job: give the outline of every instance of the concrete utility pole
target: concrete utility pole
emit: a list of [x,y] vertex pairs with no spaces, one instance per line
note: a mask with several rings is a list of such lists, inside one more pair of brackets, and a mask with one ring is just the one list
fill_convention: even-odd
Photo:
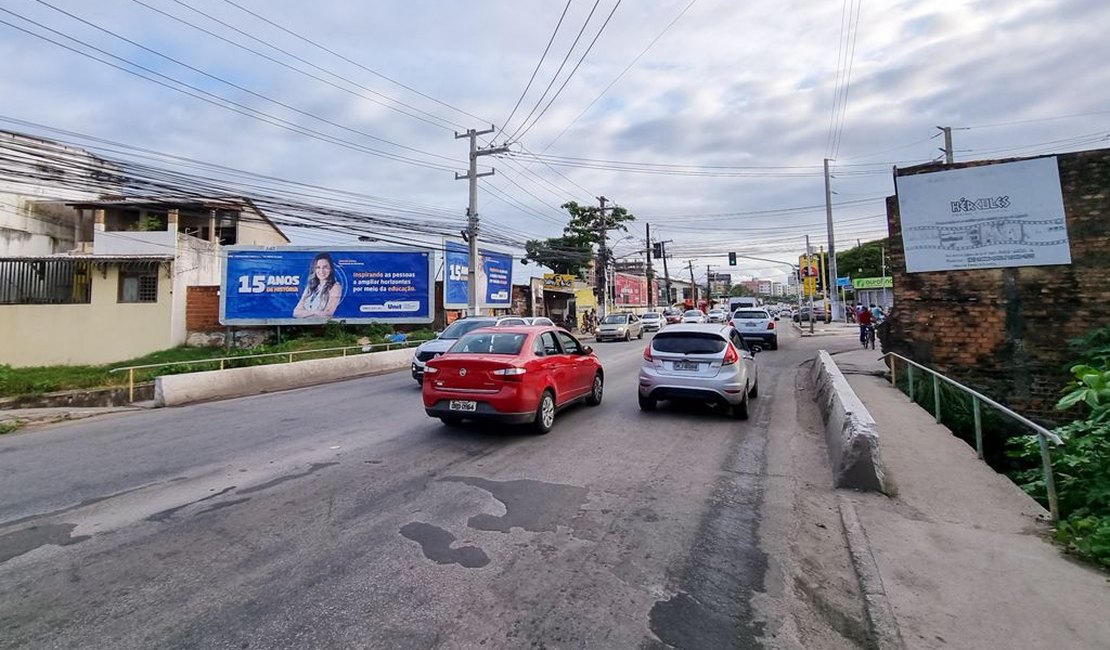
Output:
[[712,302],[712,285],[711,278],[712,280],[711,266],[706,264],[707,274],[707,304]]
[[477,156],[505,153],[509,150],[507,146],[478,149],[477,144],[477,136],[492,133],[495,129],[491,126],[488,130],[478,131],[470,128],[463,134],[455,133],[455,139],[470,138],[469,169],[466,175],[455,174],[455,180],[468,179],[469,183],[468,225],[465,232],[469,247],[469,257],[467,277],[468,283],[468,315],[473,316],[479,315],[477,288],[478,247],[479,225],[477,206],[477,178],[493,175],[495,170],[479,174],[477,170]]
[[946,154],[945,155],[946,164],[954,164],[954,154],[952,138],[952,127],[947,127],[937,126],[937,128],[944,133],[945,144],[944,148],[939,149]]
[[824,163],[825,191],[826,200],[827,234],[829,255],[828,270],[828,278],[826,288],[826,295],[830,298],[831,316],[833,320],[841,320],[844,316],[841,312],[841,304],[838,298],[837,275],[831,197],[831,187],[829,169],[829,159],[825,158]]
[[[814,287],[814,291],[809,294],[809,316],[810,334],[814,334],[814,307],[813,294],[816,292]],[[812,267],[811,261],[812,257],[809,235],[806,235],[806,267],[811,269]]]
[[687,260],[690,277],[691,293],[691,299],[694,303],[693,308],[697,308],[697,292],[698,288],[695,281],[693,269],[693,260]]
[[653,309],[655,302],[655,294],[653,285],[654,273],[652,259],[652,243],[650,233],[650,223],[645,223],[646,250],[645,251],[646,255],[647,297],[647,304],[649,311]]
[[599,202],[600,219],[599,224],[599,248],[595,272],[598,294],[598,317],[603,319],[607,312],[608,298],[608,271],[609,253],[607,247],[607,232],[609,228],[606,218],[606,211],[614,209],[613,207],[605,207],[608,200],[605,196],[596,197]]
[[673,240],[666,240],[660,242],[664,273],[665,289],[667,307],[670,307],[673,301],[671,290],[671,286],[667,262],[667,256],[665,248],[665,243],[671,243]]

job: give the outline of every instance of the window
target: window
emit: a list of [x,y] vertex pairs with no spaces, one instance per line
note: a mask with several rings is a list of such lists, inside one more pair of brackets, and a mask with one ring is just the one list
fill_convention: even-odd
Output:
[[29,260],[8,259],[0,261],[0,304],[87,304],[91,302],[91,290],[93,263],[83,260]]
[[577,355],[582,353],[581,347],[575,338],[564,332],[559,332],[558,336],[563,348],[565,354]]
[[553,332],[545,332],[537,339],[542,342],[542,355],[557,355],[561,353],[557,341]]
[[121,269],[119,277],[119,294],[118,303],[153,303],[158,301],[158,278],[156,270],[145,272],[127,271]]
[[704,332],[669,332],[665,329],[653,338],[652,346],[655,350],[665,353],[688,354],[717,354],[724,350],[727,344],[726,340],[716,333]]
[[518,333],[474,333],[465,335],[450,349],[450,353],[491,354],[515,355],[520,352],[527,335]]

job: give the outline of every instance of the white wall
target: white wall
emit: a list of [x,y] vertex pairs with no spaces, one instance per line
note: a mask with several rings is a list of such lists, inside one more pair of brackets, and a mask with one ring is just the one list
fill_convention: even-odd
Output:
[[186,321],[187,291],[188,286],[205,286],[220,285],[222,270],[221,247],[217,244],[182,234],[177,234],[177,257],[174,263],[174,275],[172,284],[171,339],[173,345],[183,345],[187,337]]

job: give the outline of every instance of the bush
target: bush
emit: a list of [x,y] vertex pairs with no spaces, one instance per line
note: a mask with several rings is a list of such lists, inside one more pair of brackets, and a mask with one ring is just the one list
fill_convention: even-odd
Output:
[[[1084,405],[1089,411],[1088,416],[1055,429],[1064,444],[1051,450],[1052,465],[1058,500],[1060,520],[1056,528],[1056,538],[1071,550],[1110,568],[1110,355],[1099,355],[1093,347],[1094,354],[1086,355],[1083,363],[1071,367],[1073,379],[1067,386],[1066,393],[1055,406],[1062,411]],[[1017,472],[1014,477],[1025,491],[1045,504],[1046,500],[1044,479],[1039,468]],[[1035,438],[1013,442],[1011,452],[1013,457],[1029,461],[1040,458],[1039,444]],[[1097,332],[1084,338],[1093,340]]]

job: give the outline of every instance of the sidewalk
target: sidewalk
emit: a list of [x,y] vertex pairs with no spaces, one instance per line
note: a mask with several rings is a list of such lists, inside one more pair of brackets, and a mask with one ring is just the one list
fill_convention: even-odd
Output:
[[[878,634],[881,647],[936,648],[1110,648],[1110,576],[1070,559],[1049,541],[1048,513],[1010,481],[978,459],[973,448],[957,438],[885,380],[872,374],[885,369],[876,351],[857,350],[833,356],[878,425],[882,460],[894,487],[892,496],[842,491],[841,508],[851,549],[872,619],[883,620],[884,609],[893,630]],[[860,528],[852,535],[853,514]]]
[[858,326],[853,323],[847,323],[840,321],[834,321],[830,323],[826,323],[823,321],[815,321],[812,335],[810,332],[810,325],[809,321],[798,323],[790,321],[790,323],[803,337],[816,336],[839,335],[849,333],[855,333],[858,335]]
[[132,411],[139,411],[153,407],[153,402],[137,402],[128,406],[90,407],[60,407],[38,408],[8,409],[0,410],[0,429],[12,422],[19,428],[89,418],[107,414]]

